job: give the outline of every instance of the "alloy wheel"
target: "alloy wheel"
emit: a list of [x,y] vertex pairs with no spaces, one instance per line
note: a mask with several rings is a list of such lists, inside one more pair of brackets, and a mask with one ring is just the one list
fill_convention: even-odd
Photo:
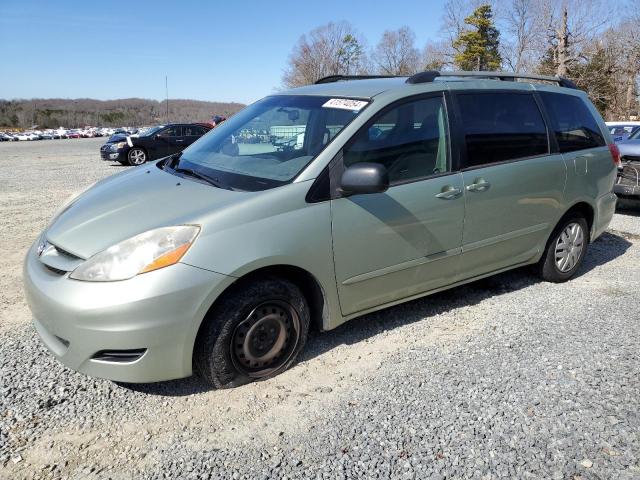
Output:
[[129,159],[131,164],[136,165],[140,165],[145,163],[146,159],[146,155],[144,151],[140,149],[134,149],[129,152]]

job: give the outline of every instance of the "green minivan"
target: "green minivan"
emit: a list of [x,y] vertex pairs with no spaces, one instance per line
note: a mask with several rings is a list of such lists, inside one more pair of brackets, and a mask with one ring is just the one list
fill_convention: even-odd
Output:
[[429,72],[407,77],[384,78],[331,76],[315,84],[275,94],[252,104],[178,154],[134,168],[101,181],[63,206],[28,252],[24,266],[25,292],[42,343],[65,365],[84,374],[126,382],[153,382],[189,376],[195,371],[215,387],[224,388],[275,375],[292,365],[302,350],[310,327],[329,330],[354,317],[524,265],[534,265],[544,281],[567,281],[579,270],[589,244],[606,230],[615,210],[614,182],[620,157],[603,121],[585,94],[563,78],[516,75],[498,72]]

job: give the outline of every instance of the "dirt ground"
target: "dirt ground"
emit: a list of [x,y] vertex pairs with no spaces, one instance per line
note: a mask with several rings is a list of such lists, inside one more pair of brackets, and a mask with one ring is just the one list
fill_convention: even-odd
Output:
[[[576,332],[582,318],[599,319],[618,308],[618,298],[638,299],[628,290],[629,282],[638,282],[638,269],[627,258],[639,258],[640,217],[634,209],[617,214],[609,233],[595,243],[583,273],[575,281],[556,288],[518,271],[366,316],[328,333],[314,335],[300,364],[276,378],[228,391],[212,391],[195,378],[142,386],[125,386],[80,375],[63,368],[44,351],[29,325],[31,317],[22,295],[21,272],[24,254],[64,199],[106,176],[128,168],[100,160],[98,149],[104,139],[80,139],[0,144],[0,243],[6,247],[0,258],[0,332],[6,349],[0,351],[0,395],[5,395],[5,403],[0,402],[0,428],[4,417],[4,460],[0,454],[0,478],[153,478],[192,474],[201,479],[203,464],[212,477],[254,478],[291,476],[303,461],[313,476],[322,477],[324,448],[334,449],[331,432],[340,432],[335,448],[352,473],[375,457],[375,447],[395,431],[407,430],[403,450],[423,451],[451,466],[451,478],[466,478],[473,470],[458,470],[454,453],[443,446],[454,441],[438,432],[462,432],[471,422],[458,430],[439,424],[450,413],[452,426],[471,404],[460,399],[447,413],[437,411],[444,398],[463,398],[452,393],[463,378],[444,382],[447,370],[471,371],[486,361],[488,371],[469,375],[470,381],[497,382],[487,390],[499,394],[497,398],[511,398],[520,387],[505,387],[509,371],[490,370],[504,365],[507,348],[500,345],[495,357],[479,359],[472,356],[492,351],[494,341],[529,345],[547,333],[583,341]],[[571,363],[571,348],[559,346],[557,352],[546,352],[540,361],[550,363],[542,378],[557,378],[560,363]],[[557,314],[569,297],[577,300],[574,324],[557,326]],[[435,451],[410,440],[431,425],[438,425]],[[526,461],[531,475],[549,478],[555,467]],[[637,340],[637,317],[627,316],[623,323],[630,330],[618,332],[622,338]],[[506,424],[513,425],[510,409],[526,409],[526,400],[519,398],[504,406]],[[413,404],[420,406],[420,425],[402,422]],[[618,392],[638,389],[627,373],[616,387]],[[583,353],[589,358],[616,349],[605,343]],[[363,443],[361,449],[343,446],[352,429]],[[487,478],[497,478],[498,466],[491,466],[490,452],[486,453]],[[637,457],[631,457],[624,472],[640,475]],[[382,477],[401,478],[405,467],[398,467]],[[368,414],[381,404],[390,406],[375,419]],[[606,463],[599,478],[621,471]],[[615,425],[633,431],[636,420]],[[577,469],[586,453],[576,447]],[[630,343],[618,357],[629,360]],[[585,301],[597,297],[603,300],[596,306]],[[638,444],[629,439],[627,447],[634,450]],[[16,351],[30,360],[15,360]],[[471,417],[480,422],[483,412]],[[434,387],[434,378],[445,383]],[[519,322],[531,314],[531,322]],[[560,400],[549,409],[562,407]],[[630,401],[620,396],[622,404]]]

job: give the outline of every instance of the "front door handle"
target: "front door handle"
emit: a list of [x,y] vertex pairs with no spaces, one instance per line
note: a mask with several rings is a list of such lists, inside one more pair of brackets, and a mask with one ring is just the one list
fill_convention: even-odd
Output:
[[443,190],[439,193],[434,196],[441,199],[443,199],[448,200],[457,198],[458,197],[462,194],[462,190],[449,186],[443,188]]
[[486,191],[490,188],[491,184],[487,182],[482,178],[474,179],[474,183],[470,184],[471,185],[466,186],[466,190],[472,192]]
[[181,143],[185,141],[182,139],[177,139],[175,140],[177,143]]

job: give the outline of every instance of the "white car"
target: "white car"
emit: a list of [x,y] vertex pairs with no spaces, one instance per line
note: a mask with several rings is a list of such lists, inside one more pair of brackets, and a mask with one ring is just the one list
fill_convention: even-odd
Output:
[[605,122],[610,133],[616,142],[624,140],[637,130],[640,129],[640,121],[612,121],[608,122]]
[[32,140],[31,135],[24,132],[19,132],[14,135],[15,138],[20,141],[27,141]]

